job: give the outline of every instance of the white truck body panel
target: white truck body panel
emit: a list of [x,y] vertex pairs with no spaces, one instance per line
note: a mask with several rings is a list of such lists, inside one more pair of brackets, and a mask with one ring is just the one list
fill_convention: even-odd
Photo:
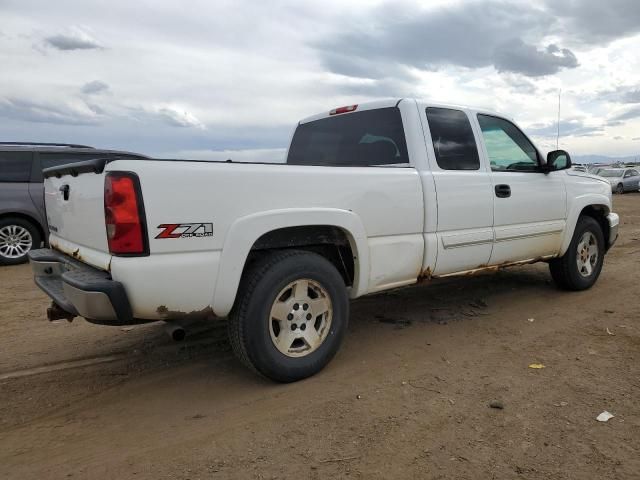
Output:
[[[443,170],[438,166],[425,110],[427,103],[393,99],[359,106],[357,112],[399,105],[410,162],[406,165],[345,167],[151,160],[118,160],[108,163],[104,173],[48,178],[45,183],[51,245],[99,269],[110,271],[113,280],[123,283],[136,318],[156,319],[209,310],[222,317],[232,309],[242,273],[252,245],[263,235],[281,228],[304,226],[334,226],[345,232],[354,256],[355,273],[350,293],[352,298],[413,283],[425,277],[454,274],[498,265],[519,263],[561,256],[568,246],[579,214],[586,207],[595,205],[611,212],[611,190],[609,184],[592,177],[559,171],[546,174],[539,172],[492,172],[477,116],[478,110],[456,107],[468,116],[478,148],[481,170]],[[135,172],[140,181],[149,239],[149,255],[138,257],[111,256],[108,250],[103,211],[103,175],[113,171]],[[213,223],[213,237],[156,239],[161,224],[205,222]],[[494,189],[497,184],[511,184],[511,198],[495,198]],[[59,190],[65,183],[71,187],[71,200],[61,201]],[[329,117],[327,112],[302,120],[301,124]]]

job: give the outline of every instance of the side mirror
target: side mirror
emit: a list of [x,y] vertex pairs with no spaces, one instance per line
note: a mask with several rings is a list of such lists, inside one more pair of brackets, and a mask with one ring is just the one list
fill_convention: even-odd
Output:
[[544,167],[545,172],[549,172],[567,169],[571,168],[572,165],[570,156],[567,151],[561,150],[556,150],[548,153],[547,158],[545,169]]

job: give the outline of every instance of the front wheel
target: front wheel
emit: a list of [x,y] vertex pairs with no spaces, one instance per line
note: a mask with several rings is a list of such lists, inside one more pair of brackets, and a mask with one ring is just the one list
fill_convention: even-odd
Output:
[[624,194],[624,186],[622,184],[618,184],[616,188],[616,193],[619,194]]
[[605,251],[604,236],[599,223],[591,217],[584,216],[579,218],[572,240],[566,252],[562,257],[551,260],[549,264],[551,274],[556,284],[561,288],[575,291],[588,289],[597,281],[602,269]]
[[279,382],[292,382],[314,375],[327,365],[336,353],[346,332],[349,313],[349,302],[344,280],[333,264],[318,254],[296,250],[289,250],[269,254],[247,270],[243,276],[235,305],[230,315],[228,325],[230,341],[235,353],[243,363],[266,377]]

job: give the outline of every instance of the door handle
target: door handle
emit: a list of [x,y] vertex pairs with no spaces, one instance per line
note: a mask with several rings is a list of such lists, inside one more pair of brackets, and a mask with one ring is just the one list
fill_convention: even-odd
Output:
[[60,192],[62,192],[64,201],[68,201],[69,200],[69,196],[70,188],[68,184],[63,184],[59,189]]
[[511,189],[509,185],[504,184],[500,184],[495,186],[495,193],[498,198],[507,198],[511,196]]

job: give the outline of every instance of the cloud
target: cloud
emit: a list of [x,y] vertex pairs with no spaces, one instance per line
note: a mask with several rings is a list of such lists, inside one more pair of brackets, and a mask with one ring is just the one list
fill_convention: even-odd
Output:
[[640,137],[634,137],[633,139],[632,137],[632,141],[640,141]]
[[81,89],[81,92],[87,95],[99,94],[105,92],[109,89],[109,85],[103,82],[98,80],[94,80],[83,85]]
[[44,40],[45,45],[63,51],[81,50],[100,49],[104,48],[102,45],[83,29],[75,27],[67,34],[59,34],[46,37]]
[[573,38],[576,43],[594,45],[602,45],[619,38],[625,37],[640,32],[640,6],[637,0],[564,0],[560,1],[554,0],[547,0],[546,7],[551,14],[560,18],[560,25],[556,26],[558,33],[566,37]]
[[499,72],[516,72],[532,77],[543,76],[556,73],[563,68],[575,68],[579,65],[576,57],[569,49],[561,49],[554,44],[548,45],[545,49],[541,50],[531,45],[525,43],[520,39],[515,39],[498,47],[495,52],[494,65]]
[[616,140],[622,140],[625,138],[622,136],[614,136],[613,139]]
[[[603,126],[589,126],[579,119],[560,120],[560,137],[570,136],[579,137],[599,135],[603,130]],[[531,125],[530,127],[525,129],[526,133],[533,136],[548,137],[556,137],[558,129],[556,121]]]
[[9,98],[7,99],[0,99],[0,116],[12,119],[35,123],[49,123],[69,125],[94,125],[98,123],[99,119],[95,112],[89,111],[66,105],[55,105],[18,98]]
[[618,121],[619,122],[623,121],[630,120],[640,117],[640,107],[634,107],[620,114],[613,116],[611,120],[614,122]]
[[171,126],[178,127],[191,127],[201,129],[206,129],[205,125],[200,122],[195,116],[188,112],[171,107],[159,108],[158,113],[165,123]]
[[518,3],[506,3],[499,0],[487,2],[476,2],[460,3],[438,9],[422,10],[415,6],[409,7],[384,5],[376,10],[367,20],[372,25],[368,28],[352,29],[346,33],[334,35],[318,43],[317,47],[326,67],[333,72],[349,76],[375,79],[392,76],[390,72],[408,66],[423,70],[452,65],[470,68],[479,68],[493,65],[498,71],[516,72],[529,76],[541,76],[555,73],[564,68],[574,68],[578,66],[576,56],[569,50],[552,44],[540,49],[530,42],[514,36],[514,32],[523,32],[539,38],[555,20],[545,11]]
[[595,99],[602,99],[611,101],[617,103],[631,104],[640,103],[640,88],[636,86],[619,86],[614,89],[604,90],[599,92],[595,95]]

